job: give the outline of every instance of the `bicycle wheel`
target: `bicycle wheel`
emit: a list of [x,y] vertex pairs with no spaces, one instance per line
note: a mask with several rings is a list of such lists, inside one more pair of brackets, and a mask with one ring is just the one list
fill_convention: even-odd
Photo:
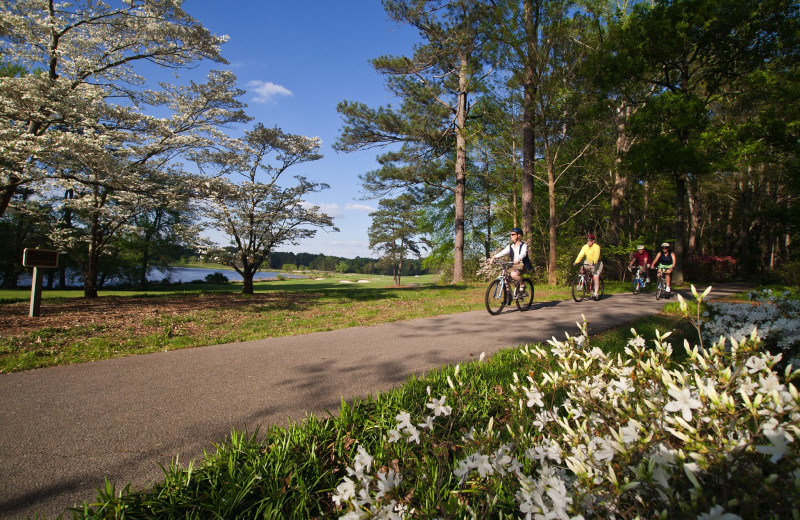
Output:
[[664,296],[664,285],[661,279],[658,282],[656,294],[656,299],[659,300]]
[[598,302],[604,295],[604,280],[601,278],[599,281],[599,287],[597,291],[598,296],[597,298]]
[[573,299],[577,302],[582,301],[585,297],[586,291],[586,287],[581,276],[579,274],[574,280],[572,284],[571,290]]
[[532,304],[534,296],[534,288],[533,284],[531,280],[522,280],[520,284],[521,291],[518,293],[516,303],[519,310],[524,311],[529,310]]
[[485,296],[485,304],[487,311],[492,315],[498,315],[506,305],[507,293],[507,289],[505,285],[501,285],[501,280],[493,280],[487,288]]

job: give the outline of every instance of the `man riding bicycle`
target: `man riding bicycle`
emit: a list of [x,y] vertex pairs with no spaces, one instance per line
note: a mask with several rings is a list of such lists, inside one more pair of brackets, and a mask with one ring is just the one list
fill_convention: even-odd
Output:
[[509,270],[509,274],[517,285],[520,283],[522,273],[526,273],[532,271],[532,264],[528,256],[527,244],[522,241],[523,231],[519,228],[513,228],[510,232],[511,243],[490,259],[490,263],[494,264],[495,260],[503,256],[508,255],[513,263],[513,268]]
[[643,245],[638,245],[637,250],[634,254],[632,259],[629,265],[630,268],[633,268],[635,264],[642,276],[646,278],[646,282],[649,283],[650,282],[648,268],[650,267],[649,262],[649,254]]
[[661,243],[661,251],[657,253],[651,266],[661,272],[663,271],[666,278],[666,293],[670,294],[671,275],[676,263],[676,258],[675,253],[671,251],[671,246],[668,242]]
[[600,260],[601,250],[600,246],[595,241],[595,234],[587,234],[587,242],[581,249],[573,264],[575,267],[585,255],[586,259],[586,267],[592,272],[594,281],[593,288],[593,297],[595,300],[599,299],[598,293],[599,279],[603,269],[603,264]]

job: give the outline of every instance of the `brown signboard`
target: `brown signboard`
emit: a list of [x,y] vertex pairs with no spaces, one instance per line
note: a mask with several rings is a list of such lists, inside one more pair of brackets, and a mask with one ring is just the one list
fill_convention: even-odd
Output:
[[33,248],[25,248],[23,254],[23,266],[28,267],[51,268],[56,268],[58,265],[58,252],[54,250],[39,249]]

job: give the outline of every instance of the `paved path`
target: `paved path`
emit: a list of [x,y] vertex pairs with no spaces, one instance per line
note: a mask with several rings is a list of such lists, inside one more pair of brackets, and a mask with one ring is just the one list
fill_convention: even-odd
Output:
[[[163,479],[158,463],[167,467],[176,455],[183,465],[225,438],[232,429],[252,431],[261,424],[285,424],[288,419],[302,420],[308,412],[319,415],[337,411],[340,401],[392,389],[410,377],[448,364],[475,359],[484,351],[488,356],[500,349],[576,333],[582,312],[590,322],[590,332],[620,325],[664,308],[652,295],[610,294],[601,301],[535,303],[528,313],[510,309],[495,317],[479,311],[358,328],[189,349],[0,375],[0,518],[25,518],[41,512],[52,518],[74,504],[94,499],[106,476],[120,488],[128,481],[138,488]],[[744,290],[746,286],[730,284],[713,289],[712,298]]]

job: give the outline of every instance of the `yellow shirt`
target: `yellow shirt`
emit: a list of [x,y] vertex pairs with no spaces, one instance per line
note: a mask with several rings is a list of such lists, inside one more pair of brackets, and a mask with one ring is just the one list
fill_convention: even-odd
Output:
[[595,243],[590,246],[586,244],[583,246],[574,262],[574,263],[578,263],[585,255],[587,263],[596,264],[599,262],[600,258],[601,250],[600,246],[596,243]]

